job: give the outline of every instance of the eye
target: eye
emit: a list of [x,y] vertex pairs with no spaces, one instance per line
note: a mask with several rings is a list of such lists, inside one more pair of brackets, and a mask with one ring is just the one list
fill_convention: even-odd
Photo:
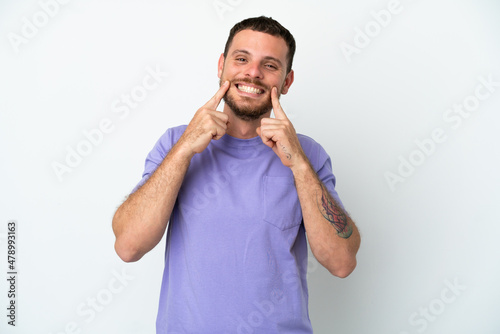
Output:
[[267,64],[264,66],[270,69],[276,70],[277,68],[278,67],[272,64]]
[[239,62],[244,62],[247,60],[244,58],[236,58],[236,61]]

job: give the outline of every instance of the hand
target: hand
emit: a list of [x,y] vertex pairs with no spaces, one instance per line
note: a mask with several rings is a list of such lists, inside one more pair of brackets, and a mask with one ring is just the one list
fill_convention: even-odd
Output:
[[229,87],[229,81],[226,81],[209,101],[196,112],[180,139],[178,143],[187,149],[188,154],[193,155],[197,153],[201,153],[208,145],[212,139],[217,140],[221,138],[226,133],[228,120],[228,115],[220,111],[216,110]]
[[271,97],[273,109],[276,118],[261,118],[261,126],[257,129],[257,133],[261,138],[264,144],[270,147],[281,160],[284,165],[291,168],[296,164],[305,158],[305,156],[293,126],[287,117],[279,102],[277,88],[273,86],[271,93]]

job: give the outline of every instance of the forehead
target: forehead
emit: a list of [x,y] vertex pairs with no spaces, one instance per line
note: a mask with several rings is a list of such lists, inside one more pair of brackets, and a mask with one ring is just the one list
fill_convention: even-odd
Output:
[[252,30],[247,29],[239,32],[234,35],[233,40],[228,51],[229,56],[234,50],[247,50],[251,55],[259,57],[272,57],[280,59],[284,63],[286,63],[286,58],[288,50],[288,46],[283,38]]

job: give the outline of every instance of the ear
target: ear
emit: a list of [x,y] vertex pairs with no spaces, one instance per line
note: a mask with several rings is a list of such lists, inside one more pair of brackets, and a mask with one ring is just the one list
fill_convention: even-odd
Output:
[[219,58],[218,65],[218,77],[220,80],[223,71],[225,58],[224,59],[224,54],[222,53]]
[[287,94],[288,91],[294,80],[294,72],[292,69],[287,75],[285,79],[283,87],[281,90],[281,94]]

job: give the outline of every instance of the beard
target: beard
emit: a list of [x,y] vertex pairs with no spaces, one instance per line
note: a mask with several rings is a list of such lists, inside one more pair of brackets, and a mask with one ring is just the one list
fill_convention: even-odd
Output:
[[[272,107],[272,103],[270,93],[272,89],[264,85],[258,80],[253,80],[245,78],[237,81],[255,85],[261,87],[266,92],[262,93],[269,96],[264,101],[257,104],[253,98],[242,96],[239,97],[240,101],[237,102],[235,98],[234,93],[230,91],[231,86],[224,96],[223,99],[225,103],[233,112],[235,116],[245,121],[252,121],[260,119],[262,116],[271,111]],[[221,86],[223,82],[222,77],[219,84]]]

